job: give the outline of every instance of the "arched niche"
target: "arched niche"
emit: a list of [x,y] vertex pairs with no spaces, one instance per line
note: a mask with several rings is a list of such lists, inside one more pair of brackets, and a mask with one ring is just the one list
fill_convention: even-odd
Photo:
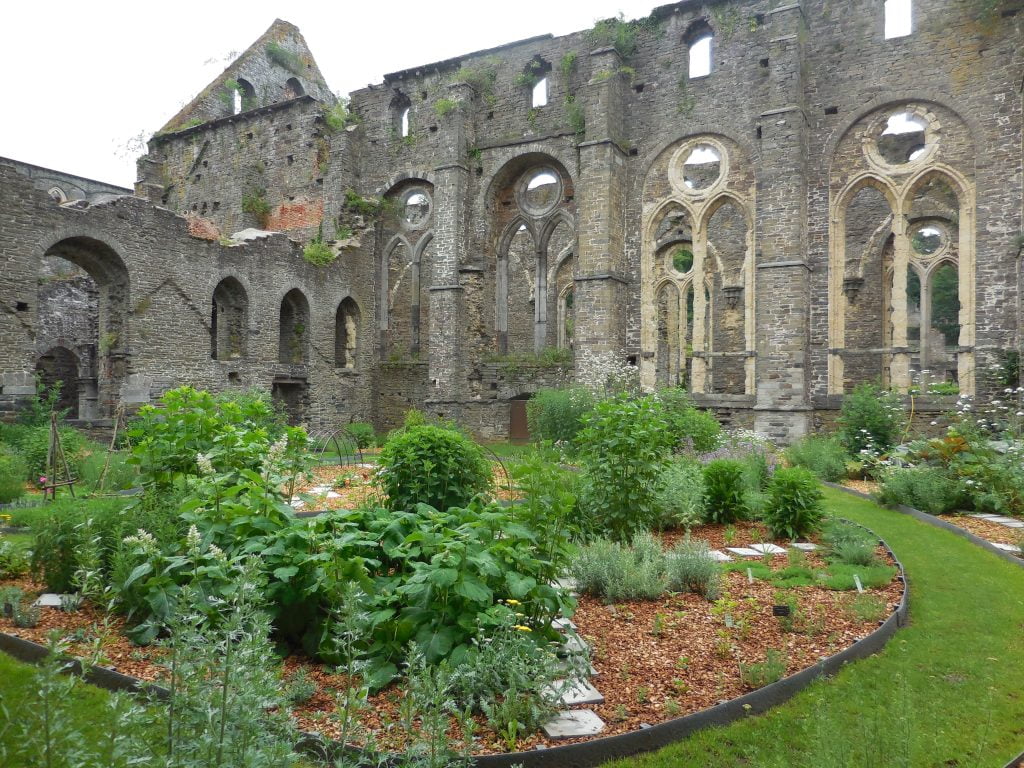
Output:
[[747,351],[751,346],[747,340],[752,330],[748,309],[748,225],[745,213],[733,199],[723,200],[713,211],[706,224],[707,254],[703,262],[704,270],[703,278],[711,287],[711,326],[713,337],[709,340],[712,351],[708,356],[713,392],[721,394],[745,394],[747,390]]
[[304,293],[299,288],[293,288],[286,293],[281,302],[279,317],[279,362],[289,364],[307,364],[309,357],[310,335],[310,305]]
[[59,393],[56,404],[56,410],[65,412],[67,418],[74,419],[79,418],[79,358],[72,350],[62,346],[56,346],[47,350],[36,359],[35,372],[42,385],[50,392],[59,387]]
[[358,305],[352,297],[346,297],[339,303],[335,316],[335,367],[352,370],[357,367],[361,315]]
[[241,283],[235,277],[226,277],[217,284],[212,296],[210,331],[211,335],[211,359],[226,361],[244,358],[247,354],[248,316],[249,303],[247,293]]

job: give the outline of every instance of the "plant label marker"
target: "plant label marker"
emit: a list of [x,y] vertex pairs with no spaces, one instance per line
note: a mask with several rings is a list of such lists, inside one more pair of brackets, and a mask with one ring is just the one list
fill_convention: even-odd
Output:
[[773,616],[778,617],[789,617],[791,614],[790,605],[772,605]]
[[864,591],[861,580],[857,574],[853,576],[856,588],[859,594],[863,594]]
[[753,584],[754,579],[753,576],[752,569],[748,567],[746,570],[749,584]]

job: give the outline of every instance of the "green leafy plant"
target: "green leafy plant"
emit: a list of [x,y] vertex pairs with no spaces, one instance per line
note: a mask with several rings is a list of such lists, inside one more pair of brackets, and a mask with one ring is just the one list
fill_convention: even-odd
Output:
[[868,594],[859,594],[852,597],[844,606],[846,612],[854,621],[876,623],[884,619],[888,612],[885,600],[876,595]]
[[745,492],[744,469],[742,462],[734,459],[715,459],[704,466],[705,504],[707,521],[718,523],[731,523],[745,518],[748,510]]
[[675,439],[675,448],[679,451],[683,450],[698,453],[706,453],[715,449],[721,441],[721,426],[712,413],[696,408],[688,393],[683,388],[667,388],[658,391],[656,397],[663,407]]
[[575,387],[566,389],[540,389],[527,403],[527,418],[531,436],[537,440],[544,440],[556,443],[572,443],[583,426],[583,419],[593,407],[594,401],[592,396],[585,388]]
[[30,558],[25,548],[11,541],[0,539],[0,579],[16,578],[23,575],[29,571],[30,563]]
[[345,426],[345,432],[355,441],[358,448],[365,449],[372,447],[375,443],[376,435],[373,425],[365,422],[352,422]]
[[296,704],[302,704],[308,702],[317,693],[318,687],[316,682],[309,674],[306,668],[302,667],[292,674],[286,683],[286,695],[289,701]]
[[882,391],[872,384],[861,384],[844,397],[839,421],[839,437],[849,453],[856,457],[866,452],[877,454],[884,453],[895,444],[899,436],[902,423],[902,410],[897,397],[891,393]]
[[340,132],[350,125],[359,121],[349,110],[349,102],[347,98],[338,98],[334,105],[329,107],[324,107],[323,120],[328,133],[333,134]]
[[667,465],[660,476],[657,497],[659,512],[658,524],[664,528],[680,527],[688,529],[702,522],[705,514],[705,490],[702,466],[695,461],[684,458],[677,458]]
[[960,483],[941,468],[928,466],[892,468],[882,473],[878,499],[880,503],[891,506],[903,504],[933,514],[945,514],[958,508],[963,502]]
[[41,611],[39,607],[35,604],[22,601],[14,603],[11,617],[15,626],[19,628],[35,628],[39,623]]
[[809,434],[792,445],[785,452],[786,457],[793,465],[804,467],[825,481],[837,482],[846,476],[847,455],[843,446],[836,438]]
[[0,503],[9,503],[22,497],[25,492],[25,482],[29,474],[28,464],[22,456],[12,448],[0,442]]
[[459,432],[432,425],[421,425],[404,429],[392,435],[384,445],[379,458],[381,481],[392,508],[398,510],[410,510],[420,503],[442,510],[466,505],[473,497],[487,489],[491,480],[490,467],[478,445]]
[[721,591],[721,569],[717,561],[711,556],[708,544],[702,540],[691,540],[687,537],[675,545],[668,556],[666,564],[667,587],[672,592],[693,592],[713,601],[719,598]]
[[265,51],[270,60],[294,74],[299,75],[303,74],[301,61],[298,55],[292,51],[284,47],[279,42],[271,41],[266,44]]
[[658,514],[657,498],[658,484],[662,470],[668,461],[672,438],[661,404],[652,397],[632,398],[626,395],[619,395],[600,402],[583,419],[584,429],[577,434],[576,441],[584,474],[581,491],[581,506],[590,519],[595,530],[621,540],[653,524]]
[[767,489],[768,500],[764,510],[764,519],[768,526],[772,536],[794,539],[804,537],[816,531],[819,527],[824,514],[823,499],[816,474],[799,466],[776,471]]
[[786,669],[786,658],[782,651],[769,649],[766,654],[765,661],[748,664],[740,663],[739,667],[741,684],[750,689],[756,689],[777,681],[785,675]]
[[649,533],[639,533],[629,545],[599,538],[581,549],[572,561],[570,571],[580,592],[601,598],[610,603],[632,600],[655,600],[667,590],[666,574],[667,560],[659,541]]
[[264,189],[250,191],[244,194],[242,200],[242,211],[254,217],[260,227],[265,229],[268,223],[271,211],[271,208]]
[[453,99],[449,98],[440,98],[434,104],[434,109],[435,113],[439,118],[443,118],[452,112],[458,109],[459,103]]
[[309,241],[303,248],[303,258],[306,262],[315,266],[325,266],[334,262],[338,255],[318,236]]

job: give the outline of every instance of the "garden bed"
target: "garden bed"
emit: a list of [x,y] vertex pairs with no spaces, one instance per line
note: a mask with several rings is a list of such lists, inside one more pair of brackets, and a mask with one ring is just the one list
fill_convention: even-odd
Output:
[[971,517],[966,514],[952,514],[950,515],[937,515],[939,519],[963,529],[989,542],[1014,546],[1018,546],[1024,535],[1024,529],[1013,529],[987,520]]
[[[795,559],[812,571],[823,570],[826,562],[817,552],[764,559],[735,559],[723,579],[722,599],[716,604],[694,594],[669,594],[652,601],[628,601],[611,604],[583,595],[573,619],[583,640],[591,646],[596,675],[591,681],[606,699],[602,704],[589,706],[606,724],[598,738],[620,734],[702,710],[741,695],[756,687],[740,670],[764,663],[769,650],[781,652],[780,658],[764,683],[812,666],[870,634],[900,603],[903,586],[896,575],[889,583],[866,591],[871,597],[858,598],[855,592],[830,590],[818,585],[797,586],[780,593],[779,586],[761,577],[749,582],[746,567],[761,576],[783,570]],[[41,608],[40,623],[33,629],[15,628],[10,618],[0,618],[0,631],[43,644],[54,628],[73,638],[71,653],[88,657],[95,645],[96,627],[108,621],[102,649],[110,667],[147,681],[160,681],[159,647],[136,648],[121,633],[123,622],[87,605],[77,613],[65,613],[56,608]],[[328,668],[297,655],[284,661],[287,676],[303,667],[317,684],[317,694],[293,711],[302,729],[336,737],[334,694],[349,682]],[[705,525],[693,529],[692,538],[706,540],[712,548],[748,545],[768,539],[763,529],[756,524],[740,523],[733,526]],[[402,693],[396,684],[374,695],[363,721],[374,730],[388,720],[397,721]],[[503,743],[478,716],[478,753],[505,752]],[[589,739],[551,740],[539,734],[519,739],[517,750],[579,742]],[[773,616],[773,606],[785,601],[797,609],[790,621]],[[4,582],[0,586],[19,586],[28,593],[42,592],[42,585],[24,579]],[[400,729],[382,734],[383,746],[401,747]],[[878,546],[875,557],[889,566],[896,565],[886,548]],[[669,546],[684,534],[674,531],[662,535]],[[864,611],[868,600],[876,605]]]

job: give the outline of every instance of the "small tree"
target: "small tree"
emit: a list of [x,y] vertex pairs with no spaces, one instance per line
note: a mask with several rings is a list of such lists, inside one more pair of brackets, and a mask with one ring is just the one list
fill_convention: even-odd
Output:
[[856,387],[853,392],[844,397],[839,423],[840,429],[839,434],[844,446],[851,455],[856,456],[866,450],[876,454],[884,453],[895,444],[898,438],[901,424],[902,409],[897,396],[890,392],[885,392],[873,384],[864,383]]

